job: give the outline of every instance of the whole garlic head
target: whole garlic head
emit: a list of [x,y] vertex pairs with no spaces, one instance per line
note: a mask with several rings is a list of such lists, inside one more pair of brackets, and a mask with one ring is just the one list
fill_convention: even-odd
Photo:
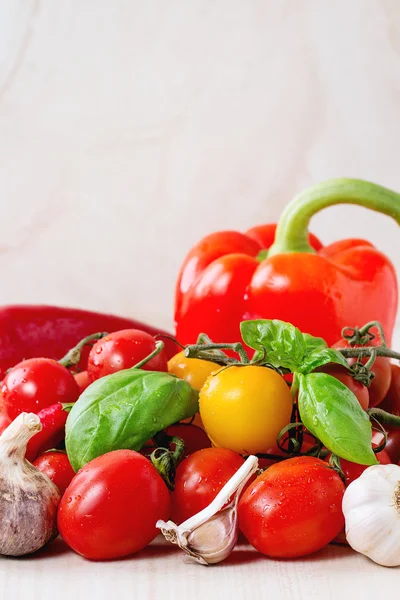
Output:
[[347,541],[353,549],[365,555],[380,565],[391,567],[400,565],[400,465],[388,464],[390,465],[374,465],[365,470],[360,477],[351,483],[345,491],[342,506],[345,519],[345,528]]
[[240,494],[247,481],[256,471],[258,467],[258,459],[254,456],[249,456],[244,463],[221,490],[210,504],[204,509],[178,526],[171,521],[165,522],[160,520],[156,524],[167,540],[177,545],[187,554],[201,564],[206,565],[215,564],[224,560],[232,551],[237,541],[238,533],[237,506]]

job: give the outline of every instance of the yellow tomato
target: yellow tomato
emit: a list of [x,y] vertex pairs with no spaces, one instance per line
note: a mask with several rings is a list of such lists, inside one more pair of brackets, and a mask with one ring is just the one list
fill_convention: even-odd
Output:
[[188,382],[192,387],[198,391],[202,388],[206,380],[211,373],[221,368],[218,364],[210,361],[194,358],[186,358],[183,350],[171,358],[168,362],[168,372]]
[[273,370],[265,367],[249,365],[247,366],[233,366],[222,370],[218,373],[208,378],[199,395],[200,414],[206,431],[213,445],[230,449],[243,454],[253,454],[265,452],[275,444],[277,436],[283,427],[289,423],[292,409],[292,400],[289,388],[283,378]]

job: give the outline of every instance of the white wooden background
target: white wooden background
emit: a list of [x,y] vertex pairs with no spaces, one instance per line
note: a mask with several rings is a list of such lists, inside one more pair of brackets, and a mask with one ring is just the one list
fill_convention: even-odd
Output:
[[[204,234],[222,228],[244,228],[277,219],[282,207],[296,192],[315,182],[335,176],[362,177],[400,190],[400,4],[398,0],[247,0],[112,0],[0,0],[0,302],[48,302],[108,310],[171,327],[174,283],[178,267],[189,247]],[[346,549],[330,547],[314,557],[290,562],[272,562],[243,547],[223,566],[208,569],[183,563],[175,549],[149,548],[133,559],[107,564],[88,563],[56,543],[36,559],[0,560],[0,598],[41,600],[80,597],[200,598],[218,596],[312,600],[355,597],[376,598],[397,589],[399,571],[381,568]],[[400,267],[398,227],[388,219],[354,207],[335,207],[314,218],[313,229],[325,242],[354,235],[372,239]]]

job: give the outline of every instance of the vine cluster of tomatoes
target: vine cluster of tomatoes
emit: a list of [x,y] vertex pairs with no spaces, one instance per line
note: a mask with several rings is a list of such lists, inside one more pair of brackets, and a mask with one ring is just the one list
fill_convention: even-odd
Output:
[[[184,350],[169,360],[163,349],[141,367],[149,371],[168,372],[188,382],[203,398],[204,410],[220,420],[215,426],[215,431],[222,431],[218,444],[207,435],[199,415],[189,421],[173,424],[145,445],[139,453],[128,449],[117,450],[96,458],[75,474],[64,450],[65,426],[70,408],[91,383],[112,373],[133,367],[156,349],[156,338],[139,330],[123,330],[115,333],[91,336],[59,362],[43,357],[23,361],[8,372],[1,385],[1,431],[22,412],[38,413],[43,429],[29,442],[26,457],[58,486],[63,495],[60,506],[58,525],[63,538],[74,550],[90,559],[110,559],[130,554],[146,546],[157,535],[156,520],[169,518],[180,524],[206,507],[245,461],[238,439],[255,440],[262,435],[270,441],[260,456],[260,465],[264,471],[257,487],[246,489],[239,503],[239,526],[249,541],[261,552],[273,557],[294,557],[314,552],[330,542],[343,528],[344,522],[341,505],[344,488],[361,474],[367,466],[344,460],[340,461],[341,474],[329,466],[330,455],[304,427],[287,428],[276,442],[276,434],[287,421],[285,403],[290,392],[290,378],[265,367],[229,368],[229,358],[222,359],[217,348],[207,355],[210,360],[190,358]],[[400,415],[400,367],[379,355],[373,365],[374,376],[368,389],[354,370],[355,378],[341,365],[325,365],[320,369],[341,381],[353,392],[364,410],[377,406],[394,415]],[[174,490],[170,491],[148,458],[157,445],[167,446],[175,438],[183,439],[184,450],[173,474]],[[387,425],[387,433],[378,427],[372,439],[379,462],[385,464],[400,461],[400,429]],[[228,419],[223,420],[223,403],[229,400],[230,385],[237,388],[239,379],[246,409]],[[271,402],[271,427],[259,430],[257,414],[260,404]],[[219,381],[209,376],[221,367],[225,359],[225,377]],[[296,524],[294,536],[287,536],[287,523]],[[342,340],[335,345],[340,348],[355,346]],[[366,363],[368,359],[349,359],[349,363]],[[295,400],[291,420],[296,418]],[[90,529],[99,535],[86,535]],[[265,505],[274,508],[265,513]]]

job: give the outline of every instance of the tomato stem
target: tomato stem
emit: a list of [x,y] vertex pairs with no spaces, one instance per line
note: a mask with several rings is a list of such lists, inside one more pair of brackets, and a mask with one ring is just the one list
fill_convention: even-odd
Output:
[[381,356],[395,359],[400,360],[400,353],[395,351],[391,349],[386,346],[380,345],[382,346],[365,346],[357,348],[337,348],[338,351],[342,353],[345,358],[355,357],[360,359],[368,357],[372,355]]
[[87,345],[91,345],[98,340],[104,337],[109,334],[106,332],[100,332],[87,336],[80,341],[74,348],[70,349],[64,357],[57,362],[67,368],[71,368],[79,363],[81,359],[81,355],[83,348]]
[[161,340],[157,340],[155,345],[156,345],[155,349],[147,356],[132,367],[130,368],[134,369],[138,369],[145,365],[147,363],[164,349],[164,344]]
[[342,331],[342,337],[347,340],[350,345],[365,345],[372,341],[376,337],[370,330],[375,327],[378,330],[380,338],[380,346],[388,348],[385,335],[382,325],[379,321],[371,321],[366,324],[360,328],[345,327]]
[[370,417],[374,418],[377,421],[384,424],[398,426],[400,427],[400,416],[395,415],[378,408],[371,408],[366,411]]
[[212,343],[188,345],[185,350],[184,353],[187,358],[199,358],[216,362],[220,364],[228,365],[233,364],[238,364],[238,360],[234,358],[229,358],[222,352],[213,352],[217,350],[229,350],[238,354],[240,358],[241,364],[250,364],[250,361],[246,352],[243,346],[240,342],[235,343]]
[[[153,438],[154,443],[158,446],[152,453],[150,456],[150,460],[164,480],[169,490],[173,491],[175,487],[174,479],[175,479],[176,466],[182,457],[185,447],[184,442],[180,437],[174,436],[170,436],[163,431],[157,434]],[[175,446],[174,450],[169,449],[171,445]]]

